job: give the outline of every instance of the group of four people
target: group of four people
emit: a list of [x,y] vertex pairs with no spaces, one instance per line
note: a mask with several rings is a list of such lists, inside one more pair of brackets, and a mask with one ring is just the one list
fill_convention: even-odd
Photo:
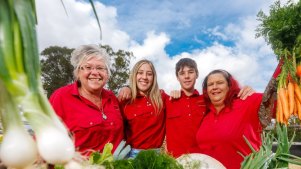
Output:
[[236,80],[226,70],[214,70],[206,76],[203,85],[203,96],[194,87],[199,74],[196,62],[189,58],[182,58],[177,62],[175,70],[176,76],[181,86],[180,95],[172,94],[173,99],[160,89],[157,82],[157,76],[154,65],[148,60],[140,60],[132,68],[129,81],[130,89],[126,95],[131,95],[131,98],[118,100],[112,92],[104,88],[110,76],[110,68],[109,57],[105,50],[95,45],[83,45],[74,50],[71,57],[71,63],[74,67],[74,83],[57,89],[50,97],[50,101],[55,111],[65,124],[74,137],[76,149],[87,156],[91,151],[101,151],[107,142],[114,144],[113,151],[124,138],[132,148],[129,157],[135,157],[139,151],[149,149],[159,150],[162,146],[164,139],[166,138],[166,151],[175,157],[188,153],[201,153],[209,155],[218,160],[227,168],[240,168],[243,157],[238,154],[248,155],[251,151],[243,138],[244,135],[257,150],[261,143],[260,136],[262,129],[258,115],[259,108],[262,98],[262,94],[254,93],[250,87],[246,87],[241,90]]

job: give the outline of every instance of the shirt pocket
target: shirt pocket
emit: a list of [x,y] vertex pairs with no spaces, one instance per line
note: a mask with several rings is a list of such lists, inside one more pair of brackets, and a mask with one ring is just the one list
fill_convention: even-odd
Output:
[[193,104],[192,109],[191,109],[193,113],[195,113],[197,115],[202,115],[203,116],[206,110],[206,106],[203,104],[196,102],[198,103]]
[[128,118],[128,120],[139,119],[139,118],[144,119],[150,118],[154,116],[154,112],[152,111],[137,111],[135,112],[129,113]]
[[85,121],[78,124],[77,125],[76,129],[72,132],[75,140],[75,146],[79,148],[80,149],[90,148],[94,146],[95,146],[95,141],[92,141],[96,139],[98,140],[102,140],[104,136],[103,130],[104,132],[105,128],[103,125],[103,122],[100,120],[95,120],[93,121]]
[[[80,130],[85,130],[89,128],[93,128],[103,124],[104,122],[105,121],[100,118],[102,118],[100,115],[99,117],[91,119],[90,117],[89,121],[87,118],[86,120],[84,119],[77,124],[77,128],[75,129]],[[100,119],[97,119],[98,118]]]
[[180,118],[182,115],[181,111],[172,109],[171,111],[167,111],[166,113],[166,117],[167,119]]

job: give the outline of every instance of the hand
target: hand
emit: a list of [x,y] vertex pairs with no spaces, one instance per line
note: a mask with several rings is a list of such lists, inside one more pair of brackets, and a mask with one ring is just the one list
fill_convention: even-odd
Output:
[[170,96],[169,100],[175,99],[179,99],[181,96],[181,90],[173,90],[170,92]]
[[131,93],[132,95],[131,90],[130,88],[125,86],[126,87],[123,87],[120,89],[117,97],[119,101],[120,102],[130,99],[131,99],[132,96]]
[[238,94],[238,97],[243,100],[244,100],[249,96],[250,96],[255,93],[255,91],[252,87],[248,86],[244,86],[240,91]]

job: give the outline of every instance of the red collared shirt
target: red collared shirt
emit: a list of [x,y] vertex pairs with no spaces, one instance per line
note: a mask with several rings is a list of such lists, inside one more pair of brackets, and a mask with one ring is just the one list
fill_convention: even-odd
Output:
[[198,94],[200,93],[196,89],[192,96],[186,96],[182,90],[181,94],[181,98],[178,99],[168,100],[166,104],[166,112],[167,116],[166,121],[166,136],[167,148],[168,152],[172,154],[174,157],[178,157],[183,154],[200,152],[199,151],[198,145],[196,141],[196,134],[203,118],[205,111],[205,106],[203,96]]
[[210,112],[205,116],[201,125],[197,133],[197,141],[200,149],[200,153],[206,154],[220,161],[226,168],[233,169],[240,169],[240,164],[243,160],[243,158],[238,152],[242,153],[244,155],[248,155],[251,151],[251,150],[243,138],[244,135],[247,138],[254,148],[258,150],[261,143],[261,139],[260,135],[262,131],[262,128],[259,120],[258,113],[261,101],[262,101],[262,94],[257,93],[250,96],[245,100],[235,99],[232,106],[232,109],[226,107],[217,115],[215,110],[213,106],[210,107]]
[[161,89],[161,94],[164,105],[163,110],[159,114],[154,112],[155,110],[149,98],[144,96],[137,96],[133,103],[127,103],[123,105],[123,110],[125,122],[125,130],[127,143],[133,147],[131,148],[141,149],[145,149],[160,148],[163,142],[165,135],[165,102],[168,98],[168,95]]
[[102,115],[102,111],[98,107],[88,100],[79,95],[77,83],[73,83],[73,84],[65,86],[57,90],[52,94],[50,98],[50,102],[58,116],[63,120],[69,130],[73,135],[75,141],[75,145],[78,151],[84,153],[88,150],[93,150],[102,152],[105,144],[111,142],[114,146],[113,151],[118,146],[120,142],[124,137],[123,130],[124,132],[123,124],[123,120],[120,111],[118,101],[114,94],[110,91],[103,89],[102,92],[102,99],[103,111],[107,118],[108,119],[104,119]]

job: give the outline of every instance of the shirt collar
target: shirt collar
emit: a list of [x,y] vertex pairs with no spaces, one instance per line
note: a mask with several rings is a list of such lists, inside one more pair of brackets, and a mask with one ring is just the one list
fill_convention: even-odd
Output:
[[76,80],[73,84],[73,88],[72,89],[71,94],[75,96],[80,96],[78,88],[78,84]]
[[[224,107],[219,113],[219,114],[224,113],[228,113],[232,110],[231,109],[228,105],[227,107]],[[216,114],[216,110],[214,106],[212,105],[214,104],[210,104],[209,107],[210,112],[214,113],[215,114]]]
[[188,97],[195,97],[200,95],[198,91],[195,89],[194,88],[193,94],[191,96],[187,96],[184,92],[185,91],[181,90],[181,95]]

